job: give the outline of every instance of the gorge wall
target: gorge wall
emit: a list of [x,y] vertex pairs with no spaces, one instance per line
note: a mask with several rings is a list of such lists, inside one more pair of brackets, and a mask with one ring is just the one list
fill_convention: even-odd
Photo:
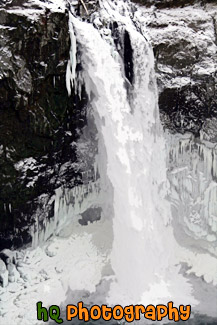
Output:
[[155,5],[144,10],[147,20],[147,26],[153,46],[156,59],[156,69],[160,94],[159,102],[162,119],[165,126],[173,132],[190,132],[198,136],[201,129],[205,128],[207,133],[216,124],[217,110],[216,82],[217,40],[216,36],[217,24],[217,4],[213,1],[155,1]]
[[54,190],[66,182],[69,187],[81,182],[79,167],[75,168],[76,159],[76,143],[81,129],[85,125],[86,117],[86,112],[85,108],[86,98],[83,90],[80,98],[73,94],[69,97],[67,92],[65,79],[67,63],[69,58],[70,40],[68,28],[68,15],[64,7],[53,6],[50,8],[41,2],[36,3],[21,1],[5,1],[1,3],[0,18],[0,109],[0,185],[0,248],[19,246],[31,242],[29,228],[33,224],[36,213],[41,215],[42,219],[52,217],[54,208]]

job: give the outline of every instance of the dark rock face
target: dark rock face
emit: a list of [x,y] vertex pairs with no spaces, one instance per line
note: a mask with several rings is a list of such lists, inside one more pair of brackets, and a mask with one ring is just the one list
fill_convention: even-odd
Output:
[[[217,118],[217,90],[216,86],[217,66],[217,40],[216,36],[217,24],[217,4],[214,2],[186,1],[186,6],[182,7],[181,1],[176,1],[178,8],[170,8],[169,4],[173,1],[162,1],[163,8],[157,6],[157,0],[152,8],[144,7],[143,9],[147,19],[147,27],[150,39],[153,46],[156,59],[156,68],[159,90],[159,104],[161,116],[165,127],[172,131],[181,133],[190,132],[198,136],[201,129],[207,119]],[[195,6],[188,6],[193,3]]]
[[207,78],[207,83],[205,83],[205,80],[197,83],[196,85],[189,85],[174,89],[165,89],[160,95],[159,100],[162,120],[165,126],[173,132],[184,133],[188,131],[198,136],[203,125],[208,118],[217,117],[217,111],[216,100],[214,96],[212,98],[211,94],[214,93],[215,95],[215,79],[213,78],[211,79]]
[[[33,216],[38,208],[41,214],[48,218],[53,216],[54,203],[51,199],[55,189],[66,182],[72,186],[81,181],[80,172],[73,167],[76,160],[76,146],[71,145],[79,136],[82,128],[86,122],[86,96],[83,88],[81,99],[74,95],[68,97],[65,82],[65,73],[69,55],[70,41],[68,29],[68,15],[64,12],[52,12],[47,9],[39,8],[32,14],[27,10],[17,9],[11,5],[17,4],[4,1],[0,14],[1,25],[0,30],[0,156],[0,249],[5,247],[20,246],[30,241],[29,228],[33,221]],[[67,173],[62,167],[67,163]]]
[[127,30],[122,30],[122,26],[119,26],[117,22],[114,22],[109,25],[111,31],[112,37],[113,37],[116,48],[120,55],[123,59],[124,63],[124,70],[126,78],[131,85],[133,83],[134,75],[133,50],[129,34]]
[[127,31],[125,31],[124,36],[124,54],[125,72],[126,78],[128,79],[131,84],[132,84],[133,80],[134,71],[133,60],[133,50],[132,48],[130,39],[129,34]]

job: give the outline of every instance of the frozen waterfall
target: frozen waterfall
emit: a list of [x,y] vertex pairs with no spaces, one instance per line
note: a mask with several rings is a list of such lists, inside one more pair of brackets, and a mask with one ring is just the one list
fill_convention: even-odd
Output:
[[[169,278],[176,277],[177,290],[182,290],[185,299],[191,290],[183,279],[179,284],[179,268],[175,267],[176,244],[171,225],[171,211],[166,197],[168,193],[166,171],[166,158],[165,143],[159,118],[158,105],[158,98],[154,70],[154,59],[152,50],[146,39],[138,20],[134,23],[129,2],[119,1],[117,5],[114,1],[102,1],[99,16],[93,17],[93,24],[82,21],[71,15],[70,20],[72,30],[71,34],[76,35],[77,43],[80,49],[81,55],[82,72],[77,76],[78,82],[83,82],[90,99],[90,104],[93,110],[101,144],[105,149],[99,148],[99,169],[105,172],[111,184],[112,193],[108,193],[108,197],[113,197],[113,228],[114,238],[111,256],[111,265],[115,275],[110,290],[108,300],[113,303],[132,303],[145,302],[155,290],[155,301],[168,297],[173,298],[173,290],[169,290]],[[117,25],[115,30],[120,34],[128,33],[132,49],[133,80],[127,80],[123,57],[121,53],[121,36],[118,44],[114,42],[109,25],[115,21]]]
[[[70,58],[66,73],[66,85],[69,95],[75,90],[80,95],[83,84],[89,98],[87,109],[91,118],[90,128],[95,127],[97,151],[94,166],[83,178],[84,184],[70,189],[58,188],[54,197],[55,215],[47,223],[37,220],[33,234],[33,246],[36,247],[48,239],[52,234],[72,231],[80,236],[81,229],[76,227],[83,213],[100,208],[102,212],[100,224],[89,226],[88,236],[96,236],[95,226],[100,238],[94,240],[102,246],[95,246],[94,256],[103,256],[103,261],[100,265],[103,271],[104,257],[109,264],[110,271],[101,274],[102,280],[109,280],[110,288],[106,295],[108,303],[125,305],[135,303],[149,304],[166,303],[171,300],[175,303],[195,306],[199,303],[194,297],[192,284],[189,282],[188,275],[194,274],[209,283],[217,284],[216,239],[216,182],[216,149],[197,144],[189,138],[180,140],[171,135],[166,138],[159,120],[158,95],[155,77],[153,51],[146,38],[144,18],[140,9],[134,11],[130,1],[116,1],[105,0],[100,2],[100,10],[91,15],[89,23],[70,12],[69,25],[71,41]],[[63,281],[73,290],[75,282],[71,279]],[[84,141],[81,137],[77,144],[83,152]],[[91,289],[95,286],[90,280]],[[82,289],[82,280],[78,288]],[[77,62],[81,68],[76,69]]]
[[[192,313],[189,325],[201,323],[209,317],[216,323],[217,283],[217,145],[188,134],[183,135],[164,132],[159,118],[158,97],[153,50],[148,40],[148,34],[145,28],[147,16],[140,7],[127,0],[100,0],[96,11],[92,10],[82,18],[73,12],[73,2],[76,6],[78,1],[73,1],[69,11],[69,32],[71,44],[66,72],[66,88],[76,111],[82,102],[85,118],[77,136],[66,143],[75,150],[76,160],[67,154],[67,161],[57,165],[58,179],[67,174],[65,181],[56,183],[51,195],[44,193],[38,198],[40,203],[32,218],[35,222],[32,226],[32,246],[10,253],[9,257],[16,265],[17,271],[8,287],[1,287],[1,300],[0,323],[11,324],[11,309],[14,324],[36,324],[36,303],[43,300],[43,306],[60,305],[64,310],[66,305],[83,301],[86,306],[106,304],[110,306],[147,305],[167,304],[171,301],[176,305],[192,305]],[[34,166],[31,158],[22,162],[22,168]],[[146,325],[151,323],[143,318],[138,324]],[[53,208],[46,219],[46,207]],[[163,319],[160,324],[167,324],[169,320]],[[59,81],[53,77],[53,85]],[[73,318],[72,323],[78,324]]]

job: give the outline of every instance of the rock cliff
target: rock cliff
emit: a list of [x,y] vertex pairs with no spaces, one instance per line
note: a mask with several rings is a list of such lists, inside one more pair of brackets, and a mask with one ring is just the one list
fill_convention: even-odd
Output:
[[[65,79],[67,63],[69,58],[70,41],[68,23],[68,12],[64,1],[47,1],[2,0],[0,12],[0,179],[0,249],[18,247],[31,242],[30,228],[34,224],[36,214],[42,228],[44,220],[54,216],[54,194],[56,189],[65,184],[69,188],[83,183],[82,172],[93,168],[95,133],[83,132],[87,124],[87,97],[83,88],[80,96],[73,94],[68,96]],[[144,17],[144,27],[153,46],[156,62],[156,70],[159,89],[159,103],[161,116],[164,127],[174,134],[190,132],[197,137],[202,134],[203,139],[216,143],[217,139],[217,98],[216,93],[217,5],[215,1],[175,0],[156,1],[152,0],[134,0],[141,5]],[[133,82],[132,50],[129,37],[126,31],[122,52],[125,57],[125,72],[129,82]],[[90,13],[96,10],[98,1],[86,1]],[[77,12],[89,19],[85,10],[75,2]],[[78,153],[77,142],[83,134],[82,153]],[[114,38],[118,37],[115,26],[110,26]],[[82,69],[78,59],[77,70]],[[91,156],[88,157],[88,151],[92,151]],[[135,19],[137,13],[134,9]]]
[[173,133],[178,132],[183,133],[188,131],[198,136],[200,131],[207,119],[211,119],[217,117],[217,97],[216,93],[217,53],[217,5],[215,1],[202,1],[190,0],[176,1],[172,0],[162,1],[156,1],[135,1],[144,5],[143,10],[146,17],[146,26],[148,30],[151,42],[153,46],[156,59],[156,70],[159,88],[159,103],[162,120],[166,128],[169,128]]
[[[80,130],[85,124],[86,116],[85,105],[86,99],[83,91],[80,99],[73,94],[69,97],[67,92],[65,79],[67,62],[69,58],[70,39],[68,28],[68,15],[63,6],[43,4],[43,2],[3,1],[0,13],[0,148],[0,248],[20,246],[31,241],[29,230],[30,225],[34,222],[34,215],[38,209],[43,219],[53,216],[54,203],[52,196],[55,189],[67,181],[68,185],[80,182],[78,167],[75,171],[76,155],[76,146],[70,145],[78,139]],[[63,167],[67,162],[67,174]]]

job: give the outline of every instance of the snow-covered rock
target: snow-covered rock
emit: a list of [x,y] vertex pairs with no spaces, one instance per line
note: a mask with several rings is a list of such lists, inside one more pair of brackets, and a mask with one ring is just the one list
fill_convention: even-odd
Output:
[[6,267],[5,263],[1,260],[0,261],[0,274],[4,273],[6,271]]
[[[6,247],[18,247],[31,243],[31,228],[35,227],[36,215],[40,220],[40,225],[43,229],[43,220],[52,218],[54,214],[54,203],[53,196],[55,189],[66,183],[72,188],[76,180],[81,183],[76,153],[76,142],[85,123],[85,107],[86,102],[84,88],[81,93],[82,101],[72,91],[72,96],[68,96],[65,80],[66,68],[69,57],[70,39],[68,27],[68,14],[66,8],[66,1],[57,0],[49,1],[32,0],[28,1],[20,0],[1,1],[0,20],[0,102],[1,109],[0,146],[0,163],[1,167],[0,182],[1,186],[0,209],[0,250]],[[70,143],[75,143],[74,147]]]
[[8,284],[8,271],[7,271],[5,263],[1,260],[0,261],[0,284],[4,289]]
[[[183,4],[179,1],[148,1],[154,6],[142,7],[143,13],[145,17],[145,24],[148,31],[149,37],[154,49],[156,60],[156,70],[160,95],[159,102],[161,114],[164,125],[174,132],[178,131],[182,133],[189,131],[197,135],[206,119],[217,116],[216,76],[217,66],[217,40],[216,36],[217,24],[217,5],[214,1],[210,3],[197,1],[184,1]],[[146,5],[147,1],[140,1]]]

